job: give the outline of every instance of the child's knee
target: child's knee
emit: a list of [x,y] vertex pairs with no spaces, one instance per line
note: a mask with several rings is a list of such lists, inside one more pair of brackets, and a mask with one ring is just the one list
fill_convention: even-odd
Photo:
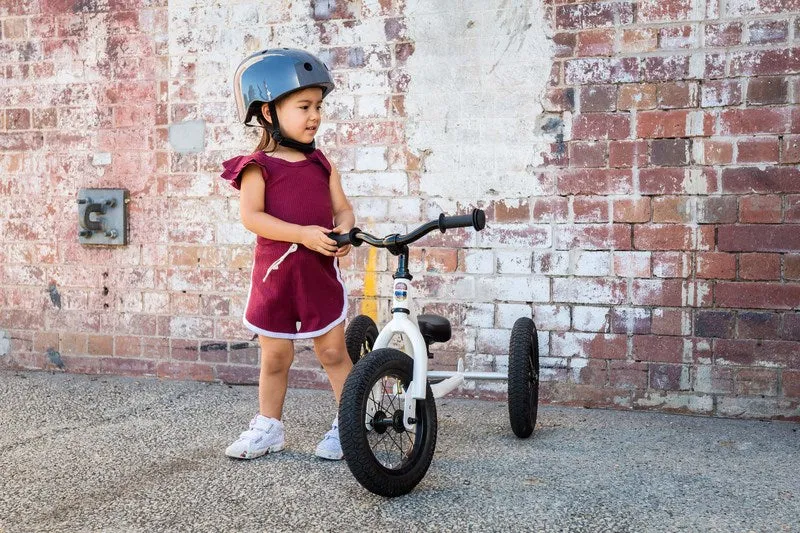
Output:
[[334,348],[325,348],[317,351],[317,356],[323,367],[340,365],[349,357],[346,350]]
[[293,361],[293,353],[289,352],[289,353],[280,351],[262,350],[261,359],[261,364],[262,370],[268,373],[283,373],[287,372]]

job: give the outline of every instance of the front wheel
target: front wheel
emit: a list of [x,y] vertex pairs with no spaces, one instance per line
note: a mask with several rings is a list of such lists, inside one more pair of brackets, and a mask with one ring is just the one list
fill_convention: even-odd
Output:
[[518,319],[513,326],[511,334],[508,373],[508,405],[510,421],[513,431],[518,438],[526,438],[530,436],[536,423],[538,408],[539,364],[538,342],[535,325],[531,319],[523,317]]
[[364,315],[357,315],[348,325],[345,332],[345,342],[348,354],[353,364],[359,361],[365,355],[371,351],[379,333],[377,327],[371,317]]
[[437,434],[437,414],[432,392],[428,384],[425,400],[416,400],[415,429],[409,432],[403,424],[404,412],[404,399],[412,378],[413,361],[408,355],[395,349],[385,348],[373,351],[356,364],[345,382],[339,408],[339,422],[341,443],[347,465],[359,483],[373,493],[387,497],[393,497],[407,494],[423,479],[433,458]]

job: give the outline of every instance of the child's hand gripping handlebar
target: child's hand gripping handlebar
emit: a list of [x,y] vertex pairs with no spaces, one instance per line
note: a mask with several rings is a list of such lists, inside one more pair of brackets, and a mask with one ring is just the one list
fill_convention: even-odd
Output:
[[442,214],[435,220],[418,227],[406,235],[393,234],[382,238],[376,237],[362,231],[358,228],[354,228],[345,234],[328,233],[328,236],[336,242],[338,247],[350,244],[360,246],[364,241],[373,246],[388,248],[392,251],[412,243],[434,230],[438,229],[443,233],[448,229],[463,227],[472,227],[477,231],[484,229],[486,223],[485,212],[480,209],[474,209],[472,213],[468,215],[447,216]]

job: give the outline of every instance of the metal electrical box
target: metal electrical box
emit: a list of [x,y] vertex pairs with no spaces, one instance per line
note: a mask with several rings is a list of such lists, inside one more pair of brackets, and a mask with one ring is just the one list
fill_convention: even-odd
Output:
[[128,191],[124,189],[80,189],[77,197],[78,211],[78,237],[79,243],[89,245],[127,245],[128,206],[129,198]]

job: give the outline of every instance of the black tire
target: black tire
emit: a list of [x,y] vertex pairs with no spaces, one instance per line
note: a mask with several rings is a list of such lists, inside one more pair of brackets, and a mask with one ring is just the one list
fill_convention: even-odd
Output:
[[407,389],[413,375],[413,359],[397,349],[385,348],[373,351],[355,365],[344,385],[339,410],[339,423],[341,443],[347,465],[358,482],[369,491],[384,497],[393,497],[407,494],[423,479],[431,463],[435,448],[438,424],[435,403],[430,386],[426,384],[426,399],[416,401],[416,431],[412,433],[405,430],[402,424],[403,399],[399,394]]
[[532,433],[536,423],[538,409],[539,363],[538,343],[535,325],[531,319],[522,317],[516,321],[511,331],[508,373],[508,404],[511,427],[515,435],[520,438],[528,438]]
[[346,329],[345,334],[345,341],[349,357],[354,364],[360,360],[365,355],[371,351],[377,338],[379,332],[373,320],[369,316],[363,315],[357,315],[350,323]]

